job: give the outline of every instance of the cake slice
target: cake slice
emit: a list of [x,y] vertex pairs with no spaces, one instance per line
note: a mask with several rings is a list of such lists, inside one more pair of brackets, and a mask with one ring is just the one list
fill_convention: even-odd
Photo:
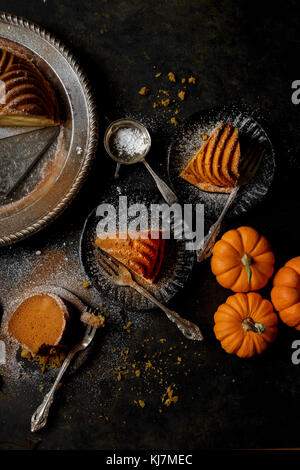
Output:
[[98,247],[122,263],[149,283],[153,283],[160,269],[164,254],[165,243],[165,239],[161,238],[161,232],[152,232],[152,239],[151,236],[151,231],[144,231],[136,232],[132,232],[112,234],[117,238],[110,238],[110,234],[97,235],[95,243]]
[[40,293],[25,299],[17,308],[10,318],[8,325],[8,331],[11,336],[17,340],[19,344],[27,350],[34,356],[40,352],[45,348],[54,347],[59,345],[65,332],[69,316],[67,308],[63,301],[57,295],[45,293]]
[[0,42],[0,126],[23,126],[42,127],[58,125],[60,121],[59,116],[59,109],[57,99],[54,90],[50,84],[34,64],[23,55],[18,55],[10,50],[6,50]]
[[239,177],[239,167],[241,155],[240,153],[239,134],[237,129],[229,122],[225,124],[222,120],[214,130],[209,138],[199,150],[187,165],[185,169],[180,173],[180,177],[202,190],[212,192],[218,192],[229,193],[236,184]]

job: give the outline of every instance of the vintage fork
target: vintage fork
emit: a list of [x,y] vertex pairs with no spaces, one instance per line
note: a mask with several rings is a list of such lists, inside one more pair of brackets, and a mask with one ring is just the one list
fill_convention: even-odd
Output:
[[[91,326],[87,326],[83,337],[80,342],[75,345],[69,352],[64,361],[62,365],[55,381],[49,392],[45,396],[43,401],[32,416],[31,421],[31,432],[35,432],[39,430],[45,426],[48,418],[50,408],[53,402],[55,393],[58,385],[76,353],[85,349],[89,346],[95,335],[97,329]],[[85,310],[90,313],[96,310],[89,307]]]
[[264,150],[259,150],[259,146],[257,145],[251,147],[241,160],[240,175],[238,182],[231,192],[221,213],[217,220],[210,228],[197,251],[197,261],[200,262],[207,258],[211,255],[216,239],[220,231],[221,225],[224,218],[237,195],[241,186],[246,185],[255,175],[261,163],[264,154]]
[[116,284],[120,286],[128,286],[132,287],[142,295],[147,298],[164,312],[168,318],[170,320],[175,323],[178,328],[186,338],[199,341],[203,340],[203,336],[198,326],[188,320],[184,319],[176,312],[166,307],[144,288],[134,280],[130,271],[121,263],[114,258],[112,258],[102,250],[99,250],[99,256],[98,260],[104,275]]

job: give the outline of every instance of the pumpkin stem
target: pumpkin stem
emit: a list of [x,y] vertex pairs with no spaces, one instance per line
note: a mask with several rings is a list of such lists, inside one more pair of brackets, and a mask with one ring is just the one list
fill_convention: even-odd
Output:
[[246,317],[242,322],[242,326],[245,331],[250,331],[261,334],[265,332],[266,331],[266,327],[261,323],[255,323],[251,317]]
[[248,285],[250,282],[252,274],[252,270],[251,270],[250,266],[252,262],[252,259],[250,255],[246,253],[242,256],[241,261],[244,266],[245,266],[248,276]]

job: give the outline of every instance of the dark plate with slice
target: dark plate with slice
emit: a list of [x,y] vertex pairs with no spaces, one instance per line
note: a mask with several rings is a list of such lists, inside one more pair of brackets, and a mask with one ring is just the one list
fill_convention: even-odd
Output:
[[260,150],[264,152],[263,158],[257,172],[251,181],[246,185],[242,186],[228,213],[229,217],[240,215],[251,209],[265,197],[271,186],[274,176],[276,166],[274,148],[266,132],[258,122],[248,113],[240,110],[235,106],[226,106],[219,108],[214,108],[202,111],[192,116],[181,126],[177,129],[168,149],[168,169],[169,177],[173,187],[181,202],[185,203],[204,204],[206,217],[216,219],[220,214],[228,198],[228,194],[203,191],[184,180],[179,175],[199,149],[221,121],[230,122],[238,129],[241,149],[241,156],[251,145],[257,145]]
[[[138,191],[133,195],[131,185],[125,185],[121,187],[115,187],[110,189],[107,195],[104,195],[98,206],[90,213],[85,222],[80,241],[80,258],[82,270],[93,287],[104,297],[108,297],[114,303],[122,306],[128,310],[150,310],[154,308],[153,304],[134,289],[130,287],[121,287],[116,285],[105,276],[100,261],[100,249],[94,244],[97,236],[97,226],[102,217],[97,214],[97,208],[103,203],[113,205],[118,210],[120,201],[119,196],[126,196],[128,201],[128,205],[136,203],[143,203],[148,209],[151,203],[159,203],[163,202],[155,190],[152,193],[149,187],[144,187],[145,182],[141,182]],[[164,254],[156,280],[151,284],[136,274],[133,274],[134,279],[140,284],[151,292],[157,299],[163,303],[167,303],[176,294],[182,289],[188,280],[195,262],[195,251],[188,249],[185,239],[175,239],[172,237],[166,240]]]

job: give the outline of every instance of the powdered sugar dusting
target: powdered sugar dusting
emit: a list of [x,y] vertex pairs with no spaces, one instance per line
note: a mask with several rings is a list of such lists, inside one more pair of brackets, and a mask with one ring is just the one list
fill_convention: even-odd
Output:
[[[8,320],[17,307],[25,298],[38,292],[51,292],[59,296],[80,311],[87,305],[99,307],[107,318],[106,327],[96,335],[93,346],[85,354],[92,354],[94,350],[101,348],[101,362],[94,364],[94,369],[99,370],[95,375],[99,378],[93,381],[93,386],[87,379],[83,369],[75,375],[69,387],[79,390],[91,390],[92,387],[96,387],[95,393],[99,393],[101,387],[99,388],[100,377],[103,372],[103,360],[105,363],[108,371],[114,371],[118,359],[112,350],[120,350],[120,347],[129,347],[130,338],[128,334],[122,334],[123,328],[130,319],[136,327],[144,328],[152,319],[152,315],[146,315],[122,314],[119,307],[106,304],[106,299],[102,299],[98,292],[91,287],[84,287],[86,279],[81,270],[78,255],[79,237],[80,231],[67,238],[57,240],[55,244],[48,243],[42,250],[37,250],[36,247],[28,248],[20,257],[20,249],[17,245],[10,247],[7,255],[1,253],[0,272],[1,277],[0,294],[3,313],[0,332],[0,345],[5,344],[5,363],[0,363],[0,374],[3,378],[4,384],[9,393],[18,395],[22,391],[29,390],[32,397],[32,406],[37,406],[32,393],[42,385],[48,388],[58,373],[58,369],[49,369],[46,373],[42,374],[40,367],[19,358],[19,345],[8,333]],[[79,297],[77,301],[65,290],[69,290]],[[37,256],[37,251],[41,253]]]

